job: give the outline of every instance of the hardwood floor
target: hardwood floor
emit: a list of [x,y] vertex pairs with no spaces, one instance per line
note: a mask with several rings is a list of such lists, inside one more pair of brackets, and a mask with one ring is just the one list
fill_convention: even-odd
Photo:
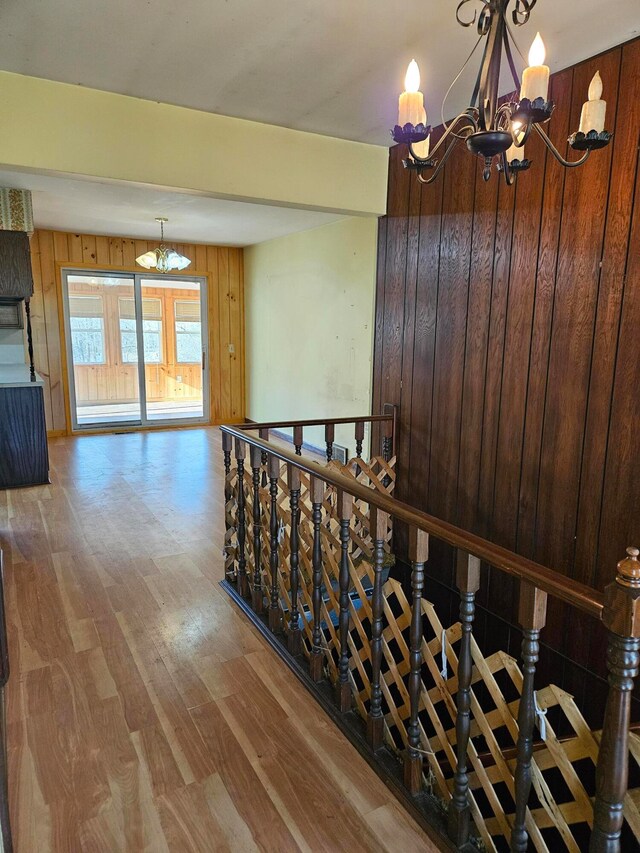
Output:
[[50,444],[52,485],[0,492],[0,543],[4,553],[11,673],[7,691],[10,807],[16,853],[95,851],[324,851],[436,850],[414,822],[400,809],[386,788],[219,588],[222,575],[223,489],[219,432],[215,429],[186,430],[54,439]]

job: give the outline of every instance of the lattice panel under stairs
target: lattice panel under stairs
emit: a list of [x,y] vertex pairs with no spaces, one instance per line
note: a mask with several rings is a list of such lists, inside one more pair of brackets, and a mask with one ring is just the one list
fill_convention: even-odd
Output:
[[[535,747],[532,764],[533,783],[526,823],[532,850],[553,852],[563,850],[586,851],[593,817],[593,798],[599,734],[590,730],[571,696],[552,684],[537,691],[538,735],[545,734]],[[516,756],[518,705],[522,688],[522,674],[515,659],[501,651],[486,657],[472,640],[473,673],[471,737],[468,750],[470,804],[479,849],[507,851],[514,811],[514,776]],[[424,753],[424,783],[446,805],[450,799],[455,762],[457,670],[461,623],[443,627],[432,605],[426,598],[423,602],[423,658],[420,721],[422,749]],[[410,704],[407,682],[410,668],[408,638],[411,615],[410,601],[399,581],[385,575],[382,681],[386,743],[399,754],[406,747]],[[371,652],[371,597],[374,577],[367,505],[356,505],[350,531],[350,675],[354,704],[361,716],[366,719],[370,696]],[[322,539],[323,573],[322,627],[325,646],[325,673],[334,684],[337,679],[340,545],[335,492],[328,487],[324,493]],[[308,476],[302,474],[300,532],[300,605],[304,655],[309,656],[312,643],[312,531]],[[290,551],[290,514],[285,465],[279,480],[278,513],[283,525],[279,549],[279,585],[281,613],[285,622],[290,606],[288,562]],[[395,480],[394,463],[376,459],[368,464],[353,459],[348,466],[330,463],[375,488],[392,492]],[[626,794],[623,850],[640,849],[640,789]],[[262,562],[264,590],[269,591],[269,494],[261,488]],[[251,506],[251,474],[245,474],[247,513],[247,571],[253,573]],[[640,772],[640,737],[630,735],[630,766],[634,775]],[[234,527],[237,478],[230,474],[233,495],[227,505],[227,523]],[[235,534],[232,528],[227,534],[227,568],[232,570],[235,554]],[[559,739],[545,713],[553,708],[559,730],[572,733]]]

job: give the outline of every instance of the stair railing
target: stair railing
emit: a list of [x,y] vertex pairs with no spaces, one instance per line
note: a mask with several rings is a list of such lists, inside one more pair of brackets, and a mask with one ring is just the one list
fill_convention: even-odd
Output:
[[[532,783],[532,759],[537,708],[534,686],[540,634],[545,624],[548,595],[602,621],[608,632],[607,666],[609,673],[609,689],[597,762],[590,853],[618,853],[623,822],[623,802],[627,790],[631,692],[640,662],[640,565],[638,549],[629,548],[604,594],[396,499],[387,490],[395,433],[395,410],[387,409],[384,415],[319,421],[276,422],[221,427],[225,472],[226,533],[225,537],[226,583],[237,599],[274,633],[284,632],[291,657],[299,656],[301,647],[300,508],[301,475],[308,476],[312,542],[308,543],[312,573],[312,590],[304,616],[310,623],[309,674],[314,683],[322,679],[322,625],[335,631],[337,653],[334,692],[338,715],[347,715],[353,703],[348,677],[355,650],[350,645],[350,538],[353,534],[355,501],[369,505],[369,517],[355,521],[370,539],[373,574],[370,627],[371,665],[366,732],[372,752],[382,744],[381,681],[382,572],[389,524],[398,521],[408,526],[412,600],[409,634],[410,664],[406,682],[410,708],[404,764],[404,787],[413,798],[421,796],[423,761],[419,725],[423,636],[422,602],[430,536],[443,541],[457,550],[456,584],[459,591],[461,635],[458,662],[455,713],[455,764],[446,832],[457,850],[465,847],[471,837],[468,758],[471,733],[472,645],[476,593],[480,586],[480,561],[520,580],[519,619],[522,630],[522,688],[517,717],[517,754],[514,773],[515,806],[510,835],[510,850],[527,851],[531,826],[528,804]],[[357,454],[361,458],[364,423],[380,426],[385,473],[367,485],[352,475],[332,462],[335,425],[354,423]],[[338,587],[335,591],[336,625],[332,627],[321,610],[323,512],[325,489],[333,490],[337,498],[334,504],[340,547]],[[326,464],[302,453],[304,428],[325,426]],[[278,488],[280,484],[288,485],[290,530],[286,566],[281,556]],[[279,574],[287,573],[290,599],[284,625],[280,612]],[[252,514],[253,546],[253,575],[247,575],[247,515]],[[294,448],[270,436],[270,430],[292,427]],[[251,477],[245,477],[246,446],[250,447]],[[269,567],[270,588],[263,588],[263,571]],[[265,504],[256,498],[257,489],[268,490]],[[286,465],[286,481],[282,481],[281,468]],[[253,490],[253,499],[249,504],[245,495]],[[232,453],[236,460],[235,476],[231,464]]]

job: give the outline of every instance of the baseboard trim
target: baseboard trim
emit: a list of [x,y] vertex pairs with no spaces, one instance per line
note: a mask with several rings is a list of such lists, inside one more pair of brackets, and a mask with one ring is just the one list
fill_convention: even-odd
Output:
[[440,850],[447,851],[478,852],[470,843],[461,848],[456,848],[449,839],[446,832],[446,817],[438,800],[427,792],[423,792],[413,797],[406,790],[403,783],[403,770],[401,762],[391,750],[384,746],[374,753],[370,748],[366,739],[366,724],[355,711],[340,713],[335,704],[333,687],[326,678],[317,683],[310,678],[306,659],[302,656],[293,658],[288,651],[284,634],[273,634],[268,626],[266,616],[262,617],[253,611],[249,602],[244,599],[227,579],[221,581],[220,585],[309,692],[403,806]]

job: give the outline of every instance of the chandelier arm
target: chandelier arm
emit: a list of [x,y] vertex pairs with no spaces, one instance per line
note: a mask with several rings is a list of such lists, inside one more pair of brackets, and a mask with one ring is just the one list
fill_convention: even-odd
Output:
[[512,13],[512,20],[516,26],[521,26],[528,22],[531,11],[536,4],[537,0],[516,0],[515,7]]
[[419,182],[427,185],[433,183],[437,178],[443,169],[453,150],[458,145],[458,139],[454,138],[448,147],[440,160],[435,167],[432,175],[427,179],[423,178],[420,171],[417,172],[417,177]]
[[[441,105],[441,118],[442,124],[445,128],[449,128],[444,117],[445,105],[449,94],[469,63],[482,39],[481,35],[477,40],[473,48],[446,92]],[[477,99],[480,82],[480,74],[479,72],[470,103],[469,108],[473,108]],[[483,63],[484,61],[484,53],[483,55]]]
[[517,148],[522,148],[526,143],[535,124],[531,115],[528,115],[524,125],[522,126],[515,132],[513,128],[513,122],[509,120],[509,129],[512,137],[513,143]]
[[[460,13],[463,7],[474,0],[460,0],[456,9],[456,19],[459,24],[464,27],[469,27],[473,25],[476,21],[477,14],[474,10],[473,18],[469,21],[465,21],[460,17]],[[488,0],[479,0],[484,6],[483,13],[489,5]]]
[[514,62],[510,42],[510,35],[509,25],[506,16],[506,7],[505,9],[504,18],[505,26],[505,30],[503,39],[505,52],[511,73],[516,89],[517,94],[520,90],[521,84]]
[[430,153],[428,158],[424,159],[415,154],[411,142],[409,145],[409,153],[416,163],[427,163],[433,159],[437,153],[443,146],[449,136],[453,135],[457,139],[464,139],[465,137],[454,133],[454,129],[461,121],[465,120],[468,124],[472,131],[477,130],[477,124],[475,118],[467,112],[458,115],[450,124],[434,148]]
[[[513,44],[514,44],[518,54],[526,66],[528,62],[521,50],[516,39],[509,23],[508,19],[505,19],[505,24],[510,37]],[[517,26],[521,26],[521,24],[517,24]]]
[[538,124],[534,124],[533,126],[547,147],[559,163],[565,167],[572,168],[582,165],[588,158],[591,152],[591,149],[587,149],[584,154],[579,160],[573,161],[566,160],[560,153],[544,131],[540,128]]
[[506,152],[502,152],[501,156],[500,154],[502,165],[502,170],[507,186],[512,186],[515,180],[515,175],[509,164],[507,159]]

